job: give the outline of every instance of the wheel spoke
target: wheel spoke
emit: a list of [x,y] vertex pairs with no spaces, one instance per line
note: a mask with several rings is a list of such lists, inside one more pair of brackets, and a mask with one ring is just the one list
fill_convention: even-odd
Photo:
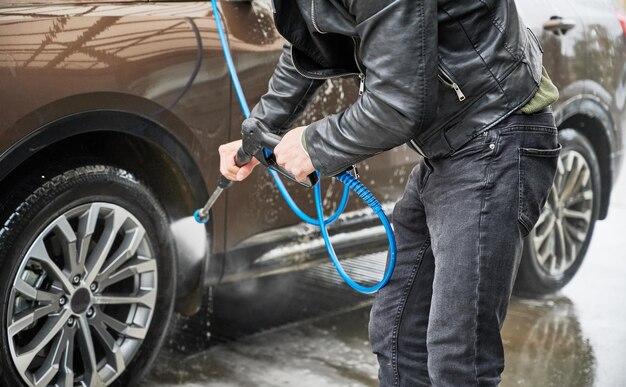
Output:
[[79,346],[82,360],[85,372],[84,375],[84,380],[88,386],[98,386],[102,384],[99,379],[96,355],[92,336],[87,318],[83,315],[79,319],[80,328],[77,333]]
[[140,304],[150,308],[152,308],[154,304],[156,297],[156,292],[153,290],[149,290],[147,291],[143,291],[138,295],[102,295],[94,297],[95,299],[94,303],[99,304],[119,305],[122,304]]
[[552,257],[552,260],[551,260],[548,268],[549,272],[549,273],[553,274],[557,272],[556,266],[557,264],[557,256],[555,253]]
[[568,268],[574,261],[576,257],[577,251],[577,243],[572,240],[572,236],[568,229],[567,224],[564,224],[563,230],[564,232],[565,243],[568,249],[564,254],[564,258],[566,263]]
[[106,356],[109,363],[115,370],[118,374],[125,370],[126,366],[122,351],[115,339],[106,329],[104,323],[97,316],[91,321],[91,325],[94,329],[100,341],[103,345],[106,351]]
[[19,277],[14,284],[14,289],[24,297],[31,300],[48,303],[57,303],[63,294],[57,292],[57,294],[37,289]]
[[65,343],[65,347],[62,360],[59,369],[60,376],[58,385],[61,387],[74,387],[74,373],[73,371],[74,367],[73,363],[74,353],[74,346],[76,331],[75,327],[67,330],[69,334],[67,339]]
[[110,262],[100,273],[96,273],[98,282],[101,283],[105,282],[117,269],[131,258],[136,252],[145,235],[145,231],[141,228],[135,228],[128,231],[121,246],[117,250]]
[[550,215],[553,215],[552,207],[551,207],[550,203],[546,203],[546,204],[541,213],[535,225],[535,228],[540,228],[546,220]]
[[565,228],[569,233],[572,237],[574,239],[580,243],[584,242],[587,236],[586,232],[582,231],[570,223],[569,222],[565,222]]
[[[70,315],[70,311],[66,310],[60,315],[56,316],[51,316],[27,345],[22,348],[14,359],[16,367],[21,373],[24,373],[34,358],[44,347],[50,343],[52,339],[56,336],[66,323],[67,319]],[[10,337],[14,335],[9,334]]]
[[95,204],[90,205],[89,209],[79,217],[79,230],[78,232],[80,241],[79,246],[79,250],[78,265],[83,266],[86,260],[90,245],[92,236],[95,230],[99,213],[101,208],[100,204],[95,203]]
[[555,177],[554,184],[559,192],[562,192],[563,184],[564,183],[566,170],[563,162],[563,158],[562,156],[558,158],[557,167],[557,172]]
[[591,176],[590,174],[590,170],[581,160],[582,169],[579,180],[578,181],[578,187],[583,187],[587,185],[589,181]]
[[[548,251],[549,251],[550,247],[550,242],[549,244],[550,237],[549,239],[550,235],[549,233],[548,236],[544,241],[542,241],[540,245],[533,237],[533,244],[538,255],[539,254],[543,254]],[[538,230],[533,231],[537,233]]]
[[107,216],[106,221],[105,228],[96,246],[87,259],[86,266],[88,274],[85,280],[86,283],[91,283],[96,277],[105,262],[107,257],[121,227],[128,218],[121,210],[119,211],[113,211]]
[[103,271],[103,278],[100,280],[97,279],[100,286],[103,289],[113,284],[133,276],[139,274],[156,271],[157,268],[155,260],[152,259],[148,260],[139,260],[138,262],[126,265],[118,271],[113,274],[109,276],[105,276]]
[[122,322],[100,310],[97,316],[102,322],[117,332],[121,334],[128,326],[126,323]]
[[35,386],[39,387],[39,386],[43,387],[48,386],[54,377],[58,374],[59,370],[58,365],[54,366],[48,366],[46,361],[39,369],[37,373],[36,373],[34,382]]
[[570,152],[568,155],[567,166],[567,172],[565,176],[565,181],[564,186],[561,192],[561,198],[562,202],[566,202],[577,186],[577,183],[583,169],[583,164],[578,162],[577,158],[575,156],[574,152]]
[[78,252],[76,243],[77,241],[77,237],[68,220],[63,214],[62,216],[57,219],[56,226],[63,236],[65,240],[63,244],[65,269],[74,274],[78,272]]
[[139,327],[131,325],[124,323],[111,316],[110,316],[103,312],[100,312],[98,316],[103,323],[121,335],[132,338],[137,339],[143,340],[147,332],[147,327]]
[[51,304],[32,309],[21,313],[15,317],[15,321],[9,326],[7,332],[9,337],[12,337],[24,330],[26,328],[30,326],[41,318],[49,315],[58,311],[58,306]]
[[42,264],[47,269],[47,273],[53,277],[53,278],[61,283],[63,289],[67,292],[71,294],[73,292],[73,288],[64,272],[61,270],[55,262],[53,262],[49,256],[47,249],[42,239],[38,239],[33,246],[28,257],[29,258],[36,260]]
[[538,260],[540,264],[545,266],[546,263],[548,259],[552,254],[552,251],[548,249],[546,249],[542,252],[538,252]]
[[591,219],[591,210],[579,211],[574,210],[566,208],[564,208],[562,212],[564,217],[568,218],[584,220],[587,223],[589,223]]
[[554,180],[548,197],[547,203],[550,205],[550,209],[554,212],[554,207],[557,206],[561,199],[560,198],[560,192],[557,186],[556,180],[555,182]]
[[589,190],[580,191],[570,197],[566,204],[569,207],[585,202],[592,201],[593,199],[593,192],[591,189],[587,189]]
[[[566,253],[566,247],[564,234],[563,225],[561,221],[557,221],[556,226],[556,241],[557,243],[555,253],[556,258],[555,261],[559,260],[559,267],[562,263],[563,257]],[[556,265],[554,265],[554,269],[553,274],[557,274]]]
[[536,233],[536,237],[534,239],[536,248],[539,249],[550,235],[553,232],[556,221],[556,216],[550,216],[547,221],[545,226],[540,229],[536,229],[542,233]]
[[48,386],[52,380],[59,372],[60,364],[64,356],[64,354],[67,349],[67,344],[69,340],[69,336],[73,334],[71,328],[67,327],[62,329],[60,334],[56,336],[49,351],[45,361],[34,374],[34,381],[36,386]]

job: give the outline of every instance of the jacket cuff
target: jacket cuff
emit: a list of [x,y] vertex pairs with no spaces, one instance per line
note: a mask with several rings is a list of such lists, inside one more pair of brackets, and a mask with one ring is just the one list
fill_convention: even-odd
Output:
[[337,152],[327,149],[325,139],[319,134],[325,132],[324,126],[329,124],[329,116],[314,122],[309,125],[304,132],[305,136],[306,148],[312,163],[316,170],[318,170],[322,176],[335,176],[345,171],[353,164],[368,157],[357,157]]

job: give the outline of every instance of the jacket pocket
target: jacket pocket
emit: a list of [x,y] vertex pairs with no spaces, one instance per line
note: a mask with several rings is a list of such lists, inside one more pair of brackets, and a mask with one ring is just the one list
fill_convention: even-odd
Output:
[[557,148],[553,149],[518,148],[518,175],[519,179],[518,220],[522,228],[521,230],[524,237],[528,235],[538,220],[552,187],[557,168],[558,159],[561,149],[560,143]]
[[463,92],[458,84],[447,70],[443,66],[440,62],[438,65],[438,77],[441,82],[447,87],[453,89],[456,94],[459,102],[462,102],[467,98]]

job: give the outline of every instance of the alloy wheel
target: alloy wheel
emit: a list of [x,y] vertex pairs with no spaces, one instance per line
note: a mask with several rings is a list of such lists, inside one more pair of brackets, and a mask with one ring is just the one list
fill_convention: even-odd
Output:
[[139,349],[149,329],[156,303],[157,287],[157,264],[144,227],[135,216],[120,206],[108,203],[89,203],[69,210],[59,216],[34,238],[15,275],[8,304],[6,328],[12,361],[25,383],[30,386],[110,385],[124,371]]
[[561,276],[573,265],[587,238],[592,221],[594,197],[590,166],[582,154],[574,150],[568,150],[563,152],[559,158],[557,171],[552,189],[538,221],[531,234],[531,238],[540,267],[550,275],[554,277]]

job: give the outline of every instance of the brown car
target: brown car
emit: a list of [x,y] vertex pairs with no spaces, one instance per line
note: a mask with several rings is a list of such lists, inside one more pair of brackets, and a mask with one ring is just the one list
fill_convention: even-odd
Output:
[[[267,173],[261,170],[227,192],[214,207],[208,227],[197,229],[186,220],[206,199],[218,179],[218,144],[239,138],[242,116],[229,80],[209,2],[90,0],[75,4],[54,0],[0,1],[0,225],[0,329],[0,385],[128,385],[140,378],[155,356],[174,310],[189,315],[199,310],[205,287],[305,268],[327,258],[317,230],[299,222],[281,198]],[[538,225],[528,238],[516,289],[533,295],[555,291],[570,280],[582,262],[596,221],[607,216],[611,188],[622,164],[626,102],[626,19],[613,0],[518,0],[520,12],[542,41],[546,66],[562,93],[555,108],[564,148],[554,189]],[[266,90],[283,42],[273,26],[271,0],[220,2],[236,64],[251,106]],[[389,211],[402,193],[407,176],[419,158],[404,145],[360,164],[361,178]],[[386,239],[375,217],[354,200],[332,230],[339,255],[353,257],[384,250]],[[343,109],[357,97],[356,79],[329,79],[299,122],[303,124]],[[338,182],[324,180],[327,211],[335,209],[342,188]],[[289,183],[297,202],[313,213],[312,192]]]

